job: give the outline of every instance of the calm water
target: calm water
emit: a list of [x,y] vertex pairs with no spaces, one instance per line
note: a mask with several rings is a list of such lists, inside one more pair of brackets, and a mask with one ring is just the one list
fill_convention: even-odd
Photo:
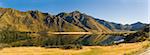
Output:
[[39,46],[40,45],[64,45],[73,44],[88,45],[110,45],[114,43],[114,41],[118,41],[124,38],[121,36],[104,35],[59,35],[45,34],[31,34],[30,37],[23,36],[19,35],[21,36],[17,35],[19,36],[12,36],[6,37],[8,36],[2,37],[1,35],[0,39],[0,43],[5,43],[10,44],[14,43],[12,44],[20,43],[24,45],[24,44],[26,45],[30,45],[30,44]]
[[46,37],[46,40],[47,38],[50,42],[54,42],[52,43],[57,45],[58,44],[64,45],[65,44],[74,44],[89,45],[110,45],[114,43],[114,41],[118,41],[124,38],[122,37],[124,36],[119,36],[105,35],[41,35],[42,37]]

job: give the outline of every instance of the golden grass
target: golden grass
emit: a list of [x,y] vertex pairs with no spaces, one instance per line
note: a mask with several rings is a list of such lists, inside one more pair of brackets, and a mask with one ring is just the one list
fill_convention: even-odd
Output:
[[19,47],[5,48],[1,50],[0,51],[0,55],[119,55],[132,54],[138,51],[140,51],[146,48],[145,45],[146,47],[149,43],[149,41],[143,41],[145,42],[133,43],[126,43],[117,45],[109,46],[83,46],[83,49],[79,50],[75,50],[71,49],[72,50],[66,50],[55,48],[49,48],[33,47]]

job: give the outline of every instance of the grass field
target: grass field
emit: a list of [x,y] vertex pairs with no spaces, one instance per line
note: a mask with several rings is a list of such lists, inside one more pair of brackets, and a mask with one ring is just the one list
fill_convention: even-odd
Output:
[[16,47],[6,48],[0,49],[0,55],[129,55],[134,54],[138,52],[143,50],[148,47],[150,43],[148,42],[150,41],[144,41],[146,42],[131,43],[125,43],[117,45],[109,46],[83,46],[83,49],[79,50],[75,50],[71,49],[69,50],[65,50],[57,48],[50,48],[34,47]]

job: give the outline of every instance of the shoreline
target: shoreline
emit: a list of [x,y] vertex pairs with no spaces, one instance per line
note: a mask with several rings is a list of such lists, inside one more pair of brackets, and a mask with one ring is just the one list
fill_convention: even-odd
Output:
[[68,54],[73,55],[87,55],[87,54],[91,55],[92,54],[97,55],[101,54],[99,55],[110,55],[115,54],[115,55],[119,54],[117,55],[130,54],[134,54],[142,50],[143,49],[145,49],[145,46],[150,42],[148,41],[143,41],[145,42],[131,43],[123,43],[118,45],[106,46],[83,46],[83,49],[77,50],[73,49],[65,50],[58,48],[51,48],[35,47],[15,47],[5,48],[1,50],[0,51],[0,55],[13,55],[11,54],[16,55],[22,54],[25,55],[45,55],[43,54],[48,55],[55,55],[53,54],[58,55],[70,55]]

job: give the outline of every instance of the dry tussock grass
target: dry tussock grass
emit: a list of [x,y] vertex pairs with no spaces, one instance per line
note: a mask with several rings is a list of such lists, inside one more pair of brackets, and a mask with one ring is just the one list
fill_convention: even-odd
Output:
[[75,50],[71,49],[70,50],[66,50],[55,48],[49,48],[33,47],[19,47],[5,48],[1,50],[0,51],[0,55],[119,55],[132,54],[138,51],[145,49],[146,48],[142,46],[147,46],[149,43],[149,41],[144,41],[146,42],[132,43],[125,43],[117,45],[109,46],[84,46],[83,49],[79,50]]

